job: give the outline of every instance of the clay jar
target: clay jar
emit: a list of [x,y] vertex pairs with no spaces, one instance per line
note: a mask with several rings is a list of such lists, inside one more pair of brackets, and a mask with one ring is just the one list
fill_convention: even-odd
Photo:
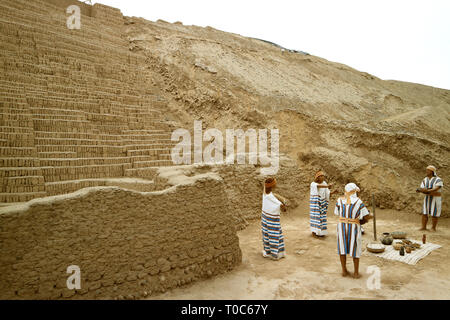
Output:
[[384,234],[383,232],[381,239],[381,243],[383,243],[385,245],[391,245],[393,241],[393,238],[391,234],[386,232]]

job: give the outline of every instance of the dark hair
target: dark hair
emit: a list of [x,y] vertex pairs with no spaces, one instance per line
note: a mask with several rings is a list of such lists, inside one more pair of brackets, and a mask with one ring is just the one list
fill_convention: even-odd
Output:
[[[275,180],[272,178],[268,178],[265,180],[265,184],[269,184],[273,182]],[[266,187],[265,185],[265,193],[268,194],[272,191],[272,187]]]

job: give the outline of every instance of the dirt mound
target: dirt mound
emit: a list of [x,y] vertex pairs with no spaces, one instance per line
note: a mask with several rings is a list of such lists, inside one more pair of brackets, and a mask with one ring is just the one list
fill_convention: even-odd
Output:
[[[173,117],[183,126],[191,128],[194,119],[203,121],[204,126],[221,129],[232,128],[280,128],[280,151],[295,159],[299,168],[312,174],[319,168],[325,169],[333,181],[341,183],[352,180],[358,182],[367,193],[375,193],[383,206],[400,209],[407,208],[419,213],[421,198],[414,192],[424,175],[424,169],[429,163],[437,166],[444,181],[449,181],[450,91],[411,83],[381,80],[367,73],[311,55],[289,52],[269,43],[213,29],[150,21],[132,17],[126,18],[126,31],[130,44],[130,50],[143,52],[147,57],[147,66],[155,72],[154,82],[163,89]],[[444,201],[443,215],[448,213],[448,204]]]

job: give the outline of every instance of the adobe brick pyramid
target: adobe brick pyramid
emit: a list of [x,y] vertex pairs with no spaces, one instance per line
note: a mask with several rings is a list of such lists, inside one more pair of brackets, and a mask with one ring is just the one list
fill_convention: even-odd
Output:
[[[122,13],[117,9],[98,4],[92,6],[76,1],[42,0],[1,0],[0,5],[0,175],[1,183],[0,204],[29,201],[34,198],[72,192],[81,188],[115,183],[112,178],[136,177],[143,181],[142,191],[151,191],[151,183],[156,167],[170,165],[171,127],[164,119],[165,102],[158,94],[158,90],[151,85],[151,75],[144,67],[145,55],[128,50],[128,42],[122,35],[124,25]],[[66,25],[67,17],[66,8],[74,3],[81,8],[81,30],[70,30]]]

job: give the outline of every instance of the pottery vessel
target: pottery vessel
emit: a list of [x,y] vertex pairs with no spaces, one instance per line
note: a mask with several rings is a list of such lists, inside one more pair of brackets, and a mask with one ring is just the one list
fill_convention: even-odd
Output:
[[383,243],[385,245],[391,245],[393,241],[393,238],[391,234],[389,233],[383,233],[381,239],[381,243]]

